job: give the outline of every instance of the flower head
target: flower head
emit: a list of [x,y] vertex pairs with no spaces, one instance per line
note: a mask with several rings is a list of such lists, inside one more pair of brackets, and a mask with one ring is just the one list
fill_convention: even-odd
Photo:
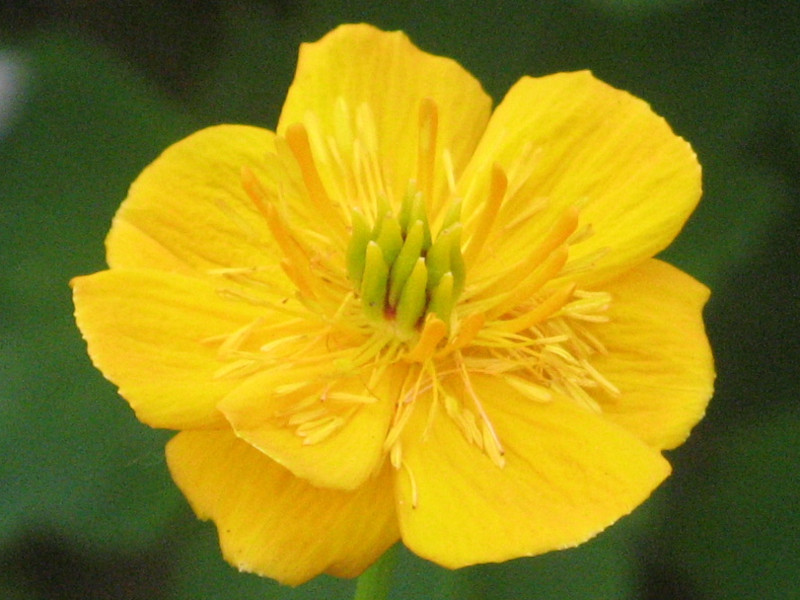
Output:
[[139,176],[117,214],[107,241],[108,270],[73,280],[77,320],[95,364],[119,389],[145,424],[179,431],[166,448],[171,474],[199,516],[215,520],[226,559],[239,567],[296,585],[322,572],[356,576],[399,538],[417,554],[450,568],[535,554],[582,543],[644,501],[671,470],[660,451],[680,445],[704,411],[712,390],[713,364],[700,315],[709,291],[683,272],[651,257],[671,242],[700,198],[700,169],[692,150],[645,103],[582,72],[519,80],[495,110],[478,82],[454,61],[420,52],[403,34],[355,24],[338,28],[317,43],[304,45],[276,132],[231,124],[205,129],[172,146]]

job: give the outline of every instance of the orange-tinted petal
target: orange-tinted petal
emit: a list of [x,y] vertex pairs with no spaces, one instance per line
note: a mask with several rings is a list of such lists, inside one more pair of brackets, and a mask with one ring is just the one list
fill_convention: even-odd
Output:
[[603,289],[611,294],[613,299],[608,314],[611,320],[593,330],[609,352],[592,358],[592,365],[622,392],[618,397],[602,396],[600,400],[605,415],[656,448],[672,448],[682,443],[691,429],[702,417],[713,391],[714,373],[713,358],[702,320],[702,309],[709,296],[708,289],[688,275],[662,261],[650,260],[622,276],[603,285]]
[[[402,381],[388,374],[370,386],[366,385],[367,375],[360,373],[335,375],[333,364],[326,364],[331,371],[329,383],[316,384],[304,381],[302,371],[295,377],[289,372],[278,369],[253,376],[225,398],[218,408],[228,419],[237,435],[263,452],[298,476],[320,487],[352,490],[359,486],[378,469],[383,456],[383,443],[395,406],[395,397]],[[296,384],[303,386],[299,390],[283,394],[271,392],[277,385],[290,386]]]
[[[320,162],[327,163],[321,173],[331,193],[335,194],[341,184],[331,163],[336,161],[335,156],[323,157],[321,153],[330,140],[335,140],[339,155],[350,168],[358,160],[352,147],[355,136],[368,145],[370,136],[359,113],[365,105],[369,108],[373,119],[380,166],[390,193],[398,200],[405,193],[410,179],[415,177],[419,136],[420,106],[423,100],[432,100],[438,109],[437,181],[434,185],[440,195],[446,186],[441,153],[446,149],[450,152],[456,176],[461,172],[486,125],[491,107],[491,100],[472,76],[453,60],[425,53],[414,46],[403,32],[384,32],[365,24],[340,26],[317,42],[301,46],[296,75],[287,95],[277,130],[281,135],[294,123],[316,124],[318,131],[309,126]],[[339,201],[352,203],[353,198],[339,197]],[[366,184],[367,176],[362,176],[362,184]],[[359,151],[363,157],[364,145]]]
[[356,577],[398,539],[391,478],[385,470],[356,491],[346,492],[317,488],[298,478],[228,431],[181,432],[167,445],[167,459],[172,476],[200,518],[211,519],[216,523],[224,556],[232,564],[241,570],[271,577],[286,584],[297,585],[323,572],[342,577]]
[[110,270],[74,279],[72,283],[78,325],[88,345],[88,351],[95,365],[105,376],[119,387],[120,393],[132,406],[140,420],[154,427],[178,429],[222,425],[226,422],[215,406],[235,385],[236,381],[213,378],[214,373],[221,365],[217,358],[217,345],[202,343],[208,338],[232,333],[260,315],[260,311],[247,304],[223,299],[212,284],[206,281],[157,271]]
[[501,561],[573,546],[586,540],[638,506],[669,473],[669,464],[655,451],[622,428],[562,398],[545,403],[528,400],[498,378],[473,375],[473,384],[505,450],[505,467],[499,467],[466,439],[454,422],[440,412],[423,439],[426,410],[415,410],[414,422],[409,425],[404,454],[405,467],[398,472],[398,511],[403,541],[413,552],[448,567],[454,568],[476,563]]
[[253,267],[274,264],[279,257],[265,221],[242,187],[242,167],[248,167],[263,177],[268,177],[262,169],[268,151],[274,150],[274,133],[254,127],[223,125],[202,130],[174,144],[142,172],[132,185],[127,198],[120,207],[107,240],[107,261],[112,268],[150,268],[171,271],[194,272],[212,269]]
[[[591,226],[592,236],[570,247],[570,262],[597,261],[597,268],[581,274],[578,280],[585,284],[605,280],[662,250],[677,234],[701,197],[701,173],[694,152],[645,102],[597,80],[588,72],[557,74],[539,78],[523,78],[513,86],[495,112],[459,187],[465,191],[464,212],[466,220],[478,211],[485,200],[485,184],[469,191],[472,180],[487,181],[495,162],[508,174],[508,193],[497,218],[493,237],[489,238],[475,274],[490,273],[529,254],[531,241],[540,239],[569,207],[580,206],[579,232]],[[467,232],[477,225],[468,223]]]

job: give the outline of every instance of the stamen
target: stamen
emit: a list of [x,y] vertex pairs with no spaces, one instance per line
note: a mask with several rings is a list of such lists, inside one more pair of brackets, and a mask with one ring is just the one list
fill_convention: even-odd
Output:
[[591,352],[596,352],[607,356],[608,351],[604,344],[590,331],[586,328],[577,323],[573,323],[573,328],[575,333],[578,338],[584,340]]
[[466,436],[469,442],[477,446],[479,449],[483,450],[483,437],[480,429],[479,429],[475,415],[471,410],[462,406],[459,421]]
[[433,189],[438,123],[438,112],[436,103],[431,98],[425,98],[420,102],[419,111],[419,131],[417,161],[417,184],[433,215],[438,214],[438,207],[433,205],[434,200]]
[[408,422],[414,410],[414,403],[412,402],[407,404],[401,404],[397,409],[395,415],[395,421],[388,432],[383,445],[384,450],[391,449],[399,444],[398,440],[401,434]]
[[300,168],[305,185],[312,203],[328,225],[331,226],[331,231],[339,237],[340,241],[344,240],[345,230],[340,211],[335,210],[334,206],[322,182],[314,160],[310,145],[307,131],[304,125],[300,123],[295,123],[287,128],[285,138]]
[[391,450],[389,452],[390,458],[390,462],[395,469],[399,470],[403,464],[402,457],[402,446],[400,442],[396,442],[395,444],[391,446]]
[[[392,464],[397,468],[399,467],[401,455],[399,438],[406,426],[417,404],[417,399],[423,391],[422,384],[426,371],[421,368],[407,371],[397,397],[395,411],[392,422],[383,443],[383,451],[389,451],[392,458]],[[409,384],[413,379],[413,384]]]
[[418,362],[423,363],[432,357],[435,351],[437,345],[445,336],[447,332],[447,326],[442,320],[431,314],[427,317],[421,334],[419,340],[412,350],[402,357],[407,362]]
[[324,398],[325,390],[319,396],[317,386],[312,386],[305,382],[299,382],[292,384],[288,384],[272,389],[274,395],[284,396],[298,392],[303,391],[304,395],[284,408],[276,410],[273,414],[273,417],[278,418],[290,417],[295,414],[305,411],[312,407],[319,405]]
[[552,400],[552,394],[547,388],[516,376],[508,375],[503,379],[515,389],[521,393],[527,398],[537,402],[548,402]]
[[602,408],[580,385],[570,379],[566,378],[561,381],[554,384],[554,388],[558,390],[559,384],[563,385],[562,393],[587,409],[595,413],[602,413]]
[[583,367],[600,386],[610,394],[615,397],[619,397],[621,394],[620,390],[606,378],[586,359],[582,359],[581,364]]
[[[529,221],[551,204],[547,198],[541,197],[542,198],[527,199],[524,207],[518,212],[517,212],[512,220],[503,224],[501,231],[503,235],[508,235],[521,225]],[[507,207],[513,203],[508,199],[503,207]],[[507,191],[507,197],[513,199],[513,195]]]
[[293,412],[287,421],[288,425],[292,426],[304,424],[308,422],[315,421],[324,416],[330,416],[330,412],[326,406],[319,407],[319,400],[314,397],[314,404],[318,407],[309,410]]
[[314,431],[303,434],[297,434],[304,438],[303,445],[313,445],[326,440],[343,427],[346,422],[344,419],[333,419],[325,425],[318,426]]
[[431,404],[426,421],[426,424],[422,436],[423,441],[427,440],[431,428],[435,419],[439,406],[440,381],[437,375],[434,363],[429,362],[424,365],[430,379],[432,392],[431,397]]
[[217,353],[219,357],[224,357],[233,353],[240,349],[247,339],[252,335],[253,331],[263,323],[263,318],[257,318],[246,325],[236,330],[232,333],[227,335],[219,347]]
[[562,309],[562,313],[570,318],[588,322],[600,323],[609,321],[609,317],[602,313],[607,310],[610,304],[611,298],[610,294],[603,292],[589,292],[581,290],[577,290],[574,295],[577,299],[567,305]]
[[480,313],[473,313],[460,320],[460,327],[454,338],[436,356],[437,359],[441,359],[453,352],[461,349],[470,344],[480,331],[485,321],[485,314]]
[[593,270],[599,261],[611,251],[608,247],[598,249],[584,256],[571,260],[560,274],[560,277],[572,277],[577,274],[581,273],[585,273]]
[[557,275],[567,262],[568,250],[565,245],[553,251],[529,277],[507,293],[498,303],[487,312],[487,318],[492,319],[500,316],[528,301],[547,283]]
[[500,447],[498,439],[491,425],[484,419],[481,423],[481,435],[483,444],[483,448],[487,455],[494,464],[501,468],[505,466],[504,448]]
[[332,392],[326,395],[325,400],[331,403],[339,403],[363,405],[364,404],[375,404],[378,400],[377,396],[358,394],[354,394],[342,392]]
[[411,488],[411,508],[415,510],[417,509],[419,501],[418,494],[418,488],[416,480],[411,469],[405,461],[400,463],[404,468],[408,475]]
[[[457,364],[461,372],[463,385],[468,395],[472,400],[475,407],[484,424],[486,434],[481,434],[478,439],[483,440],[486,436],[490,439],[493,446],[492,450],[486,452],[497,466],[502,468],[505,464],[504,456],[505,452],[502,444],[499,439],[492,423],[484,409],[480,400],[472,385],[467,369],[459,351],[456,355]],[[484,450],[486,448],[484,443]]]
[[519,201],[523,201],[529,203],[531,199],[528,194],[518,195],[525,185],[530,179],[534,171],[539,164],[538,160],[542,152],[542,147],[534,146],[532,142],[527,142],[507,169],[508,178],[510,183],[508,193],[509,202],[507,206],[511,207]]
[[335,103],[334,110],[334,137],[331,141],[331,147],[342,150],[348,153],[352,151],[352,143],[355,138],[351,124],[350,111],[348,104],[342,96],[338,96]]
[[508,289],[513,289],[541,264],[544,259],[557,248],[565,243],[578,224],[578,209],[573,207],[565,211],[540,243],[521,261],[503,273],[491,283],[476,290],[477,294],[482,298],[488,298],[504,294]]
[[263,363],[257,360],[249,359],[241,359],[228,362],[214,372],[212,376],[212,380],[232,379],[236,379],[251,375],[257,372],[263,368]]
[[500,330],[510,333],[516,333],[529,328],[543,321],[555,313],[562,308],[575,289],[575,284],[569,284],[555,291],[533,309],[518,317],[513,319],[496,321],[494,325]]
[[493,227],[507,189],[508,181],[504,171],[500,165],[495,163],[492,167],[488,197],[480,213],[476,215],[477,227],[471,236],[464,252],[464,260],[469,264],[473,264]]
[[[356,136],[353,143],[352,157],[354,178],[358,192],[357,196],[361,201],[365,210],[374,210],[379,207],[379,201],[389,198],[389,192],[385,185],[380,159],[377,133],[374,116],[368,103],[362,103],[356,110]],[[370,215],[375,222],[383,216],[379,211]]]
[[314,276],[311,271],[308,256],[287,225],[280,216],[274,205],[270,200],[267,191],[263,188],[253,172],[248,167],[242,167],[242,179],[243,187],[266,220],[272,235],[284,254],[282,265],[287,275],[295,284],[302,294],[311,299],[316,299]]
[[304,438],[303,445],[312,445],[321,442],[328,438],[334,433],[343,427],[346,422],[343,418],[335,416],[329,416],[299,425],[294,432],[300,437]]
[[455,170],[452,157],[452,154],[449,149],[445,148],[442,154],[443,168],[445,172],[448,188],[448,193],[452,198],[456,192],[456,187]]

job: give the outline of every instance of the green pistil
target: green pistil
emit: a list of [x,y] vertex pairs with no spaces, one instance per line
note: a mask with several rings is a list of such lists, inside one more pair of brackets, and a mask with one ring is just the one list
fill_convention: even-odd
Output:
[[364,215],[356,210],[352,210],[351,215],[352,228],[351,237],[347,251],[346,259],[348,274],[355,287],[360,289],[363,274],[365,269],[366,250],[367,246],[371,239],[371,233],[369,225]]
[[365,216],[357,210],[352,211],[352,234],[346,257],[349,277],[360,295],[365,315],[372,321],[392,321],[400,337],[411,337],[424,320],[425,315],[431,312],[448,324],[455,303],[464,286],[465,270],[460,244],[462,226],[459,221],[460,205],[454,205],[445,217],[441,230],[433,240],[421,195],[411,190],[405,197],[397,217],[386,209],[371,227]]
[[370,318],[377,319],[384,315],[389,269],[379,245],[375,241],[371,241],[367,244],[365,262],[365,266],[360,289],[364,311]]
[[402,332],[409,332],[414,330],[417,322],[425,311],[427,301],[426,286],[429,275],[424,258],[419,257],[401,292],[399,300],[396,306],[396,313],[395,317],[398,329]]
[[384,258],[388,264],[392,264],[401,250],[404,242],[400,225],[397,220],[388,215],[386,215],[380,225],[379,231],[375,240],[383,252]]
[[435,314],[446,323],[448,323],[455,300],[454,277],[452,272],[447,272],[442,277],[439,283],[433,291],[428,307],[428,311]]
[[426,259],[430,274],[430,279],[428,283],[428,291],[432,292],[435,287],[439,282],[444,274],[452,271],[451,266],[454,247],[460,257],[460,239],[461,225],[459,223],[444,230],[439,234],[427,253]]
[[399,300],[400,294],[405,283],[411,274],[417,261],[422,255],[424,251],[424,223],[418,220],[411,228],[406,237],[402,248],[391,268],[390,284],[388,302],[389,306],[395,306]]

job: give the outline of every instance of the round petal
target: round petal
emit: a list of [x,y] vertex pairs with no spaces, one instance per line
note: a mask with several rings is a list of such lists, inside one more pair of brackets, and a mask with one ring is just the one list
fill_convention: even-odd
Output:
[[119,387],[120,394],[129,402],[140,420],[154,427],[177,429],[225,425],[225,420],[216,408],[217,403],[234,387],[236,381],[214,378],[214,374],[221,366],[217,354],[218,344],[203,343],[208,339],[233,333],[264,313],[249,304],[224,299],[209,281],[159,271],[111,270],[73,279],[72,283],[77,323],[88,345],[88,350],[94,364],[105,376]]
[[531,241],[541,239],[568,209],[577,206],[580,210],[579,232],[592,234],[569,248],[572,265],[597,263],[597,267],[578,275],[583,284],[606,280],[662,250],[677,234],[699,200],[701,192],[701,171],[694,152],[645,102],[595,79],[589,72],[557,74],[539,78],[524,78],[514,85],[494,113],[473,159],[464,173],[460,187],[465,195],[464,212],[470,233],[485,201],[485,183],[498,163],[508,177],[508,189],[495,224],[493,237],[488,238],[475,274],[490,273],[503,268],[511,258],[518,260],[529,254]]
[[[403,32],[384,32],[365,24],[340,26],[317,42],[301,46],[296,75],[287,95],[277,130],[282,135],[292,124],[304,122],[315,141],[317,159],[329,167],[320,171],[330,192],[336,194],[342,176],[333,170],[338,158],[326,156],[329,141],[334,140],[339,155],[348,170],[362,167],[353,148],[354,139],[359,138],[361,152],[371,150],[373,133],[377,147],[377,159],[390,195],[399,200],[405,193],[410,179],[417,177],[417,154],[420,135],[420,110],[422,102],[432,100],[438,109],[438,139],[435,174],[439,179],[432,185],[440,196],[446,188],[445,169],[441,154],[445,150],[449,151],[456,177],[461,171],[485,128],[492,104],[478,81],[453,60],[425,53],[414,46]],[[362,170],[361,184],[367,184],[371,165]],[[353,198],[341,197],[341,201],[352,203]]]
[[398,511],[403,542],[415,553],[452,569],[481,562],[498,562],[576,545],[587,540],[639,505],[671,471],[664,457],[623,429],[561,397],[545,404],[526,399],[497,377],[473,376],[473,384],[505,450],[505,466],[499,467],[465,437],[450,417],[439,414],[423,437],[426,410],[415,410],[416,421],[409,425],[403,468],[398,472]]
[[[384,454],[383,444],[396,404],[394,398],[403,380],[389,373],[371,386],[365,385],[365,374],[321,376],[326,383],[308,383],[307,370],[300,368],[296,375],[290,370],[277,369],[253,376],[225,398],[219,408],[229,421],[238,436],[263,452],[296,475],[320,487],[352,490],[359,486],[378,469]],[[298,391],[282,394],[272,392],[277,386],[301,386]],[[334,369],[329,360],[326,365],[330,370]]]
[[353,493],[315,488],[284,469],[228,431],[197,431],[179,433],[167,446],[167,460],[172,476],[200,518],[211,519],[216,523],[224,557],[240,570],[267,576],[289,585],[298,585],[323,572],[342,577],[356,577],[398,539],[391,480],[385,470]]
[[592,359],[592,365],[620,390],[620,396],[605,395],[599,398],[605,416],[629,430],[654,447],[665,449],[676,447],[684,441],[692,428],[702,417],[713,392],[714,372],[713,358],[702,320],[702,309],[709,296],[708,289],[688,275],[662,261],[650,260],[622,276],[604,285],[604,290],[611,293],[613,300],[608,314],[611,320],[593,330],[606,347],[607,353]]
[[255,127],[223,125],[202,130],[172,145],[138,176],[115,217],[107,241],[107,261],[112,268],[148,268],[182,272],[193,272],[224,268],[241,268],[275,264],[278,257],[266,222],[242,187],[242,167],[248,167],[266,179],[264,168],[267,153],[274,150],[274,133]]

